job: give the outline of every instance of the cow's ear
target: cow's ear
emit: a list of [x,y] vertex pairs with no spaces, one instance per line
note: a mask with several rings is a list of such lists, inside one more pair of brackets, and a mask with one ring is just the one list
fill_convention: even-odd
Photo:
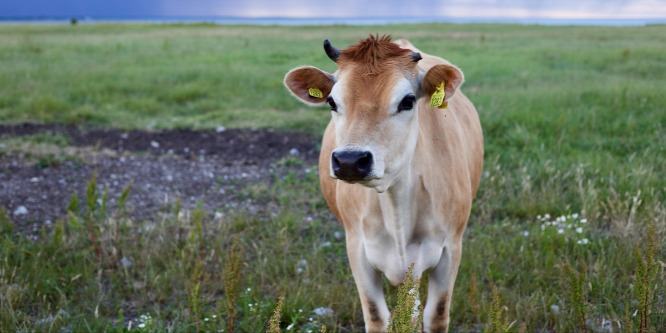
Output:
[[459,87],[464,81],[463,73],[456,66],[444,64],[439,64],[429,69],[423,77],[422,82],[422,90],[425,95],[429,97],[436,91],[437,87],[441,85],[444,81],[444,89],[445,93],[444,100],[447,100],[452,97]]
[[293,95],[303,102],[310,105],[319,105],[325,103],[335,82],[334,76],[315,67],[309,66],[304,66],[293,69],[287,73],[284,80],[284,84]]

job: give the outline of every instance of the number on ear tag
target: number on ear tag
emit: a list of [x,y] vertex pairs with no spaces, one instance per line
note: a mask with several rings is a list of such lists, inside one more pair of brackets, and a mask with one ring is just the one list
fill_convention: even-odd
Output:
[[320,98],[324,97],[322,91],[316,88],[312,87],[310,88],[309,89],[309,95],[313,97]]
[[[438,87],[437,87],[435,92],[432,95],[430,103],[430,107],[436,107],[440,108],[444,102],[445,93],[444,88],[444,81],[442,81]],[[446,109],[446,106],[442,107]]]

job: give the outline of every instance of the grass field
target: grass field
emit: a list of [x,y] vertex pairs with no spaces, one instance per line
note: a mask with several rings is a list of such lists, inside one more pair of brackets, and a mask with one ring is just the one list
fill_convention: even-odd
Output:
[[[287,93],[281,81],[288,69],[307,63],[332,72],[336,68],[321,49],[325,37],[340,49],[372,33],[390,33],[396,38],[407,38],[424,52],[443,56],[464,70],[466,81],[462,89],[477,107],[485,134],[485,171],[464,241],[463,257],[452,303],[452,331],[484,330],[493,311],[491,299],[494,285],[498,288],[503,318],[512,323],[510,331],[581,331],[580,313],[584,312],[587,331],[639,331],[642,305],[649,309],[648,330],[666,331],[666,206],[666,43],[666,26],[628,27],[569,27],[429,24],[368,27],[250,27],[246,26],[101,24],[73,26],[33,25],[0,25],[0,119],[3,123],[34,122],[145,129],[178,128],[263,127],[321,133],[330,116],[326,110],[306,108]],[[331,222],[315,176],[290,174],[270,184],[250,184],[240,195],[276,204],[280,208],[264,217],[228,210],[221,221],[208,211],[173,208],[150,220],[132,220],[122,211],[104,211],[101,189],[80,194],[78,205],[70,205],[70,216],[45,229],[40,242],[12,232],[10,220],[3,218],[0,242],[0,331],[95,331],[130,330],[227,331],[229,320],[224,303],[231,296],[223,282],[234,240],[238,242],[242,256],[238,299],[234,301],[236,331],[263,331],[280,295],[286,297],[281,325],[285,331],[317,330],[324,323],[329,331],[362,330],[361,309],[346,258],[341,226]],[[335,311],[330,316],[317,316],[312,312],[323,306]],[[119,262],[121,257],[132,258],[131,265]],[[639,288],[647,282],[648,298]]]

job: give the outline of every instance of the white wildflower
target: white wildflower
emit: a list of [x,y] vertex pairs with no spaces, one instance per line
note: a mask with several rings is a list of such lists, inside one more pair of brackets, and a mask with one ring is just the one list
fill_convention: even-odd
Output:
[[589,240],[586,238],[584,238],[580,240],[576,243],[578,244],[582,244],[584,245],[589,243]]
[[559,230],[558,228],[558,234],[563,234],[564,233],[564,229],[560,228]]
[[144,328],[145,327],[145,323],[142,323],[137,326],[140,328]]
[[526,237],[529,236],[529,231],[525,231],[521,232],[522,235]]
[[583,228],[581,227],[577,227],[576,230],[577,233],[582,233],[583,232]]
[[287,326],[286,330],[289,331],[293,328],[295,324],[293,323],[291,324],[288,326]]
[[579,214],[577,213],[573,213],[572,216],[575,220],[576,219],[579,217]]
[[587,219],[584,218],[579,221],[582,223],[587,223]]

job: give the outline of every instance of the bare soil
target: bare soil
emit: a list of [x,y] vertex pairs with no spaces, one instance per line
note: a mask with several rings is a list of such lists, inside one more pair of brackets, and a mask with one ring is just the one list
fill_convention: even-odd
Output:
[[269,183],[289,172],[304,173],[317,171],[315,165],[318,157],[317,138],[307,133],[249,129],[228,129],[221,131],[201,131],[185,130],[151,131],[107,129],[80,129],[75,126],[28,124],[0,125],[0,139],[44,133],[63,134],[70,138],[69,145],[94,152],[78,160],[45,166],[19,154],[0,155],[0,206],[4,206],[19,230],[36,232],[66,215],[66,208],[73,193],[76,192],[82,205],[85,197],[86,182],[97,169],[99,191],[108,186],[109,209],[114,210],[122,190],[133,181],[128,209],[133,217],[150,219],[172,206],[179,197],[184,208],[193,208],[199,200],[208,211],[223,210],[241,206],[253,213],[262,210],[261,203],[238,193],[252,184]]

